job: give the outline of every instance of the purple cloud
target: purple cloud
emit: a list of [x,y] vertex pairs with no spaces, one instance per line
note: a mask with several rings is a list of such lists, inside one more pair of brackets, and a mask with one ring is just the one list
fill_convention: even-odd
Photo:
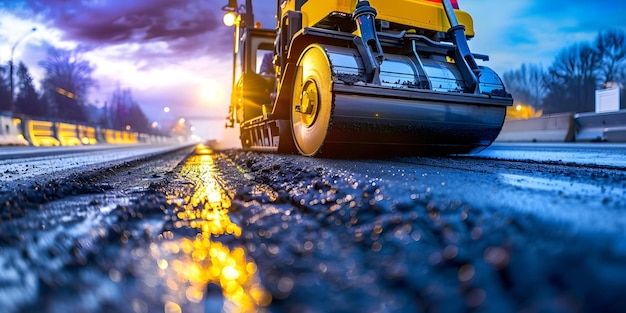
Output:
[[79,42],[84,46],[94,49],[103,46],[128,43],[142,43],[161,42],[166,44],[166,48],[159,52],[161,57],[186,55],[221,54],[231,51],[232,30],[222,26],[222,8],[224,0],[123,0],[27,0],[14,5],[28,10],[39,16],[51,27],[60,30],[63,34],[63,39]]

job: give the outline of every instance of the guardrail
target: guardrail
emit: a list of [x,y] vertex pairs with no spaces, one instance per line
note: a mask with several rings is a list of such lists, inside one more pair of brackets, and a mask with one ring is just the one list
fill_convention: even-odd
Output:
[[626,142],[626,126],[622,127],[615,127],[611,128],[604,132],[603,137],[604,135],[604,140],[608,142]]
[[57,146],[61,145],[61,140],[57,139],[56,134],[55,126],[53,122],[49,121],[27,120],[22,120],[22,123],[24,130],[23,136],[28,140],[31,145],[36,146]]
[[626,142],[626,109],[621,111],[605,113],[584,113],[576,114],[570,113],[556,114],[523,120],[509,120],[505,121],[501,132],[495,141],[502,142],[588,142],[592,141],[603,142]]
[[97,134],[96,128],[94,127],[82,125],[78,125],[78,132],[81,143],[86,145],[90,144],[91,145],[96,144],[98,143]]
[[578,128],[576,135],[577,141],[593,141],[626,142],[626,110],[621,110],[621,111],[606,113],[581,113],[575,115],[576,124]]
[[571,113],[563,113],[543,116],[541,117],[522,120],[509,120],[505,121],[501,132],[495,141],[508,142],[569,142],[574,141],[575,130],[574,123],[574,115]]
[[102,128],[94,126],[64,122],[34,119],[23,117],[15,117],[8,115],[0,115],[0,146],[7,145],[57,146],[91,145],[100,143],[117,144],[156,143],[164,143],[175,140],[168,136],[160,136],[158,135]]
[[21,130],[21,120],[10,116],[0,115],[0,145],[28,145],[29,143],[25,138]]

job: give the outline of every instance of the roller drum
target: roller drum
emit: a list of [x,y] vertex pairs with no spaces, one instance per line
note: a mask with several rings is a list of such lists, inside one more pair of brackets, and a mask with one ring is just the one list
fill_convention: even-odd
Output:
[[[479,85],[484,92],[477,94],[463,93],[463,83],[461,75],[453,63],[435,59],[418,60],[410,56],[386,54],[380,70],[380,85],[364,83],[361,77],[366,71],[355,50],[342,47],[314,45],[318,61],[321,50],[327,60],[318,66],[330,66],[329,74],[323,75],[332,77],[328,98],[332,98],[332,104],[319,103],[320,111],[332,112],[324,133],[317,135],[317,141],[324,137],[320,150],[316,145],[302,154],[313,155],[318,153],[335,154],[361,147],[368,149],[385,147],[397,151],[450,154],[476,152],[489,146],[500,132],[510,100],[494,96],[494,92],[504,88],[496,74],[487,68],[482,68],[484,78]],[[300,88],[295,91],[294,98],[297,107],[291,115],[300,117],[298,102],[304,98],[309,104],[312,93],[315,89],[307,78],[297,78],[303,81]],[[293,128],[296,135],[296,145],[306,141],[306,136],[297,135],[299,129]],[[309,121],[317,121],[316,117],[308,117]],[[324,93],[324,88],[314,96]],[[302,60],[307,61],[306,55]]]

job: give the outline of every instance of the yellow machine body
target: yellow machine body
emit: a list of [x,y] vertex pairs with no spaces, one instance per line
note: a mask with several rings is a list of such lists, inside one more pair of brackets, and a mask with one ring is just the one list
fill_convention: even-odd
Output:
[[228,125],[240,124],[240,137],[243,148],[260,151],[274,151],[307,155],[333,155],[357,151],[391,151],[405,154],[424,153],[447,154],[471,153],[484,149],[492,143],[500,132],[506,113],[506,107],[512,105],[513,100],[497,74],[487,67],[478,64],[476,60],[488,61],[488,56],[469,52],[467,40],[475,35],[472,17],[457,7],[456,0],[335,0],[278,0],[277,5],[277,24],[275,29],[260,29],[251,26],[249,17],[235,27],[235,53],[233,65],[233,88]]
[[[369,3],[377,10],[377,14],[376,18],[383,21],[395,23],[411,28],[424,29],[439,32],[446,32],[451,26],[444,10],[440,3],[430,1],[418,0],[370,0]],[[335,1],[323,0],[309,0],[302,4],[300,11],[303,13],[303,27],[313,27],[319,24],[333,14],[353,14],[358,0],[339,0]],[[458,9],[455,12],[460,24],[465,26],[467,37],[474,37],[474,26],[472,17],[466,12]],[[285,2],[285,10],[295,10],[298,0],[290,0]]]

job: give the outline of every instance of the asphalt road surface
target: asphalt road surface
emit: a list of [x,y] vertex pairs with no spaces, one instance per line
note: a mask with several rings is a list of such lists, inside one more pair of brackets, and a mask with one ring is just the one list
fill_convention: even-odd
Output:
[[142,152],[136,149],[44,155],[19,152],[0,161],[0,312],[590,312],[625,312],[626,308],[626,147],[622,145],[510,145],[496,145],[474,156],[334,159],[254,153],[236,150],[214,151],[204,146],[152,147]]

